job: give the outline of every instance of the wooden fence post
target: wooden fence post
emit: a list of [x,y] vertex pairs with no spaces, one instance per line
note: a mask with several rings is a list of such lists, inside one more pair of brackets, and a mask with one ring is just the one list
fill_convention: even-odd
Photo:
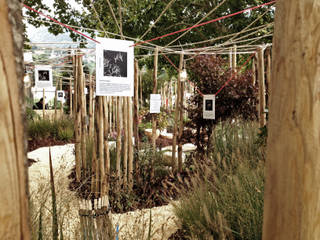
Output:
[[128,109],[127,104],[128,104],[127,97],[123,97],[123,101],[122,108],[123,116],[122,120],[123,124],[123,131],[124,135],[123,140],[123,178],[123,184],[124,188],[127,188],[128,172],[128,123],[127,125],[128,117],[128,112],[127,114]]
[[[153,89],[152,93],[155,94],[157,93],[157,83],[158,65],[158,48],[155,49],[154,63],[153,80]],[[158,114],[152,114],[152,146],[154,154],[156,151],[156,142],[157,136],[156,138],[157,123],[157,119],[156,115]],[[152,169],[153,167],[153,161],[152,163]]]
[[133,184],[133,138],[132,140],[133,134],[133,125],[132,106],[132,98],[130,97],[128,97],[128,120],[128,143],[128,179],[129,189],[132,190]]

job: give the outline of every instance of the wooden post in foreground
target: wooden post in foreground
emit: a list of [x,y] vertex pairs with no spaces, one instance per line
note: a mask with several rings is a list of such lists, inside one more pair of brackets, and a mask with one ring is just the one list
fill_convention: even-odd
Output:
[[30,235],[28,221],[28,200],[27,193],[26,160],[24,140],[24,132],[22,119],[21,108],[24,104],[23,87],[23,81],[24,72],[22,64],[23,62],[23,25],[21,15],[21,2],[16,0],[2,0],[0,3],[0,35],[3,40],[0,46],[0,104],[1,108],[0,115],[0,124],[1,128],[0,135],[0,150],[1,154],[0,161],[0,226],[0,239],[19,239],[30,240]]
[[182,141],[181,141],[183,133],[184,127],[183,120],[184,112],[184,90],[185,82],[183,81],[181,81],[181,77],[180,75],[182,71],[183,65],[183,58],[182,58],[179,64],[179,69],[180,71],[179,75],[180,81],[180,92],[181,90],[180,97],[180,101],[179,99],[180,104],[178,105],[179,107],[179,119],[178,138],[178,172],[182,172]]
[[265,76],[264,57],[264,49],[262,48],[261,47],[258,51],[258,71],[259,91],[259,125],[261,129],[264,125],[265,127],[266,122],[265,105],[266,107],[265,98]]
[[273,44],[273,51],[270,118],[268,124],[268,137],[266,169],[266,180],[264,204],[263,240],[313,240],[320,239],[320,163],[319,159],[320,153],[319,141],[320,131],[320,92],[319,49],[320,31],[316,30],[319,26],[320,6],[318,0],[294,0],[292,1],[278,1],[275,22],[275,30]]
[[[128,133],[128,185],[130,190],[132,190],[133,184],[133,138],[132,140],[133,134],[133,123],[132,104],[132,99],[131,97],[127,97],[128,103],[128,122],[127,120],[128,126],[127,125]],[[137,128],[139,127],[137,126],[136,126]]]
[[172,156],[172,160],[171,164],[172,166],[172,170],[175,171],[177,167],[176,156],[176,149],[177,141],[178,127],[180,108],[179,110],[181,96],[180,98],[181,92],[181,75],[183,64],[184,54],[182,53],[181,52],[180,57],[179,70],[177,80],[176,96],[175,111],[175,118],[173,134]]

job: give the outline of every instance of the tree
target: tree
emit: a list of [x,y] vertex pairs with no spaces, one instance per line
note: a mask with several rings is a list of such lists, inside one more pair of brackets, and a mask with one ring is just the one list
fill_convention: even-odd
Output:
[[0,239],[30,239],[28,226],[27,193],[25,167],[26,158],[25,155],[25,146],[23,141],[24,131],[22,123],[22,117],[21,108],[24,104],[23,89],[23,75],[24,73],[22,64],[23,30],[20,1],[16,0],[0,0],[0,35],[3,40],[0,46],[0,124],[1,128],[0,139],[0,150],[1,154],[0,161],[0,210]]
[[[235,75],[225,88],[216,95],[216,104],[215,109],[216,120],[211,120],[203,119],[203,97],[198,93],[191,97],[188,112],[190,120],[189,125],[197,130],[197,135],[196,139],[197,143],[197,147],[199,151],[203,151],[208,148],[210,148],[210,137],[214,126],[217,122],[238,118],[248,120],[254,120],[257,116],[256,108],[257,98],[257,87],[252,84],[252,71],[246,70]],[[206,94],[216,94],[219,89],[230,79],[233,74],[226,61],[220,57],[216,57],[211,55],[203,55],[195,58],[195,59],[190,65],[189,70],[190,79],[201,93]]]
[[277,5],[273,51],[273,61],[270,116],[268,127],[267,158],[263,235],[263,240],[303,240],[320,239],[320,189],[318,185],[320,181],[320,163],[319,159],[320,153],[319,141],[320,131],[320,94],[319,49],[320,31],[315,30],[319,27],[320,3],[316,0],[295,0],[293,1],[278,1]]

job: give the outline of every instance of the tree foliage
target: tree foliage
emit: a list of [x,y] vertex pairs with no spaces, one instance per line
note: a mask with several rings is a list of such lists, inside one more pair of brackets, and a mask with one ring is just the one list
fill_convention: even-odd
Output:
[[197,140],[198,149],[203,150],[208,143],[206,139],[210,139],[211,132],[214,126],[217,122],[224,121],[230,119],[238,119],[251,120],[256,119],[257,115],[256,107],[257,101],[257,86],[252,85],[252,71],[248,70],[238,73],[231,81],[232,71],[228,66],[226,61],[220,57],[216,57],[211,55],[203,55],[195,58],[189,67],[190,71],[190,80],[194,83],[196,88],[204,94],[216,94],[219,89],[229,80],[229,83],[220,93],[216,95],[215,113],[216,119],[214,120],[209,120],[203,119],[203,98],[200,94],[196,94],[191,98],[188,110],[190,120],[189,124],[194,128],[196,128],[198,133]]

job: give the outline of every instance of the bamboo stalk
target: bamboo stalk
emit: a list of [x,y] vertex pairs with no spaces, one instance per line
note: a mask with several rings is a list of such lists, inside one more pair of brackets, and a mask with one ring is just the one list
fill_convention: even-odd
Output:
[[180,114],[179,125],[178,142],[178,172],[182,172],[182,138],[184,126],[183,121],[183,117],[184,99],[184,82],[180,82],[181,86],[180,91],[181,89],[180,99],[179,111],[180,110],[179,116]]
[[[82,162],[81,145],[81,112],[80,97],[78,97],[79,89],[80,91],[80,86],[79,82],[80,80],[78,70],[77,72],[75,81],[77,88],[73,90],[76,96],[75,101],[76,99],[74,111],[75,109],[75,118],[76,116],[75,123],[75,148],[76,168],[76,177],[77,181],[80,181],[81,177]],[[78,66],[80,57],[75,59],[77,59],[77,63],[76,65]]]
[[[154,62],[153,80],[153,89],[152,93],[155,94],[157,93],[157,83],[158,65],[158,48],[155,49]],[[156,114],[152,114],[152,145],[153,151],[155,154],[156,150],[156,137],[157,123],[157,119]],[[153,166],[153,163],[152,164]]]
[[56,83],[55,95],[54,104],[54,120],[57,120],[57,95],[58,81]]
[[73,108],[73,103],[72,88],[72,80],[70,77],[69,82],[69,97],[70,111],[70,116],[72,116]]
[[103,97],[101,96],[98,97],[99,105],[99,120],[98,118],[99,126],[99,130],[98,128],[99,136],[98,140],[99,142],[99,155],[100,173],[100,182],[101,186],[100,188],[102,192],[104,182],[103,180],[105,176],[105,172],[104,153],[104,124],[103,115],[104,117],[103,110]]
[[92,75],[90,75],[89,78],[89,137],[92,138],[93,138],[94,132],[94,119],[93,114],[94,116],[93,103],[93,84]]

